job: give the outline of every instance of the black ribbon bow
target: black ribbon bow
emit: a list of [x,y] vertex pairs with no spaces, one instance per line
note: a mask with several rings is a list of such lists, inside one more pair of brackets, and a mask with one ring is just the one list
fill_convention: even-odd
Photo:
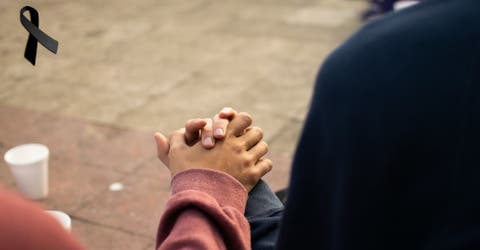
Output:
[[[58,47],[58,42],[54,39],[49,36],[39,29],[39,14],[35,8],[28,6],[24,6],[20,11],[20,21],[25,28],[29,33],[29,35],[24,55],[26,59],[35,65],[36,59],[37,46],[37,42],[39,42],[46,48],[56,55]],[[30,21],[24,16],[24,12],[30,12]]]

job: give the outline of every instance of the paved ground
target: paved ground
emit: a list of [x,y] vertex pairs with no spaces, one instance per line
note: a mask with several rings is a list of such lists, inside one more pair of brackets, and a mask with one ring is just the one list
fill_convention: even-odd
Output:
[[[21,1],[0,1],[0,153],[17,144],[34,141],[48,145],[52,152],[51,165],[51,195],[42,203],[45,207],[67,211],[74,219],[73,232],[91,249],[152,249],[156,226],[168,193],[169,174],[155,158],[152,132],[158,130],[167,133],[181,126],[187,118],[211,116],[223,106],[230,106],[253,114],[256,124],[264,129],[276,169],[265,178],[276,189],[287,186],[290,161],[307,108],[316,72],[324,57],[358,26],[357,15],[364,5],[362,1],[342,0],[253,0],[233,1],[193,0],[185,1],[127,0],[83,1],[38,0],[33,2]],[[22,57],[27,35],[18,20],[18,12],[23,4],[31,4],[40,11],[40,27],[60,42],[58,55],[53,55],[40,46],[36,66],[32,66]],[[3,161],[0,166],[0,182],[12,189],[16,186]],[[118,192],[110,192],[107,185],[117,181],[125,183],[125,190]]]

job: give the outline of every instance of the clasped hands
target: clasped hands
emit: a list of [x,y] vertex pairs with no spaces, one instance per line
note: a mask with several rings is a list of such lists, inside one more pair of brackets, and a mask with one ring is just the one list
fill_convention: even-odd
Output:
[[199,168],[210,169],[224,172],[230,175],[243,184],[247,191],[251,190],[262,177],[272,169],[272,164],[271,160],[263,157],[268,151],[268,147],[267,143],[263,141],[263,131],[258,127],[251,126],[252,122],[252,117],[248,114],[243,112],[237,113],[233,108],[224,108],[211,119],[191,119],[187,121],[184,128],[177,130],[171,134],[169,138],[160,133],[155,133],[154,137],[157,144],[157,153],[159,158],[168,168],[172,177],[178,173],[190,169]]

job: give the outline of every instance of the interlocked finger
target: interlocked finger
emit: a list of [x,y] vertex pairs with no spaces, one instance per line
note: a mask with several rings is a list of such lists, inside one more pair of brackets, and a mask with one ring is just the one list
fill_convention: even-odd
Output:
[[195,143],[199,140],[200,136],[200,130],[206,125],[206,121],[203,119],[198,118],[196,119],[191,119],[186,122],[185,127],[185,140],[187,144],[191,145]]
[[273,164],[271,160],[267,158],[262,158],[254,165],[256,175],[260,177],[259,179],[272,170],[273,166]]
[[214,143],[212,127],[212,119],[209,118],[205,119],[206,123],[206,125],[202,128],[201,132],[202,144],[205,148],[212,148],[214,147]]
[[256,162],[260,159],[266,154],[268,153],[268,145],[266,142],[262,141],[260,141],[247,152],[251,155],[255,162]]
[[220,139],[224,138],[225,134],[226,129],[227,131],[227,125],[228,127],[229,120],[225,118],[220,118],[218,114],[214,116],[213,121],[213,132],[214,136],[216,139]]
[[258,143],[262,140],[263,136],[263,132],[261,128],[257,127],[251,127],[246,130],[245,134],[239,137],[240,139],[244,140],[244,144],[247,150],[249,150]]
[[244,112],[240,112],[239,114],[235,116],[229,124],[227,130],[227,135],[231,135],[238,136],[242,135],[245,131],[245,129],[249,127],[252,123],[252,118],[249,114]]

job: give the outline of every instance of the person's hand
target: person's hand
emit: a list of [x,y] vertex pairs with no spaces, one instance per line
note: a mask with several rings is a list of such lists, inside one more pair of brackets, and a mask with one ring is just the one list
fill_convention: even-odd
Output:
[[237,111],[229,107],[224,107],[220,112],[215,115],[213,119],[208,118],[204,119],[197,118],[188,120],[185,125],[185,137],[187,144],[192,145],[199,141],[200,139],[203,146],[208,149],[214,147],[216,141],[224,138],[228,123],[237,115]]
[[[223,139],[225,135],[229,122],[237,115],[237,111],[229,107],[224,107],[220,112],[215,115],[213,119],[207,118],[204,119],[198,118],[188,120],[185,125],[185,140],[188,145],[193,145],[201,139],[202,145],[207,149],[214,147],[216,139]],[[162,133],[155,133],[156,140],[158,147],[158,154],[159,158],[167,167],[169,166],[168,153],[170,145],[167,138]],[[240,116],[249,116],[243,119],[250,120],[250,122],[245,128],[251,125],[251,116],[247,113],[241,112]]]
[[[245,113],[240,113],[228,124],[223,140],[218,141],[213,149],[206,149],[198,142],[191,146],[188,145],[185,139],[185,129],[175,131],[168,141],[161,133],[156,133],[155,138],[157,143],[158,155],[160,159],[166,159],[168,168],[173,176],[179,172],[193,168],[204,168],[222,171],[232,176],[242,183],[249,192],[252,189],[261,177],[270,171],[272,167],[272,162],[268,159],[261,158],[268,152],[268,145],[262,140],[263,134],[262,130],[257,127],[249,127],[252,121],[251,117]],[[164,149],[169,145],[167,151]]]

